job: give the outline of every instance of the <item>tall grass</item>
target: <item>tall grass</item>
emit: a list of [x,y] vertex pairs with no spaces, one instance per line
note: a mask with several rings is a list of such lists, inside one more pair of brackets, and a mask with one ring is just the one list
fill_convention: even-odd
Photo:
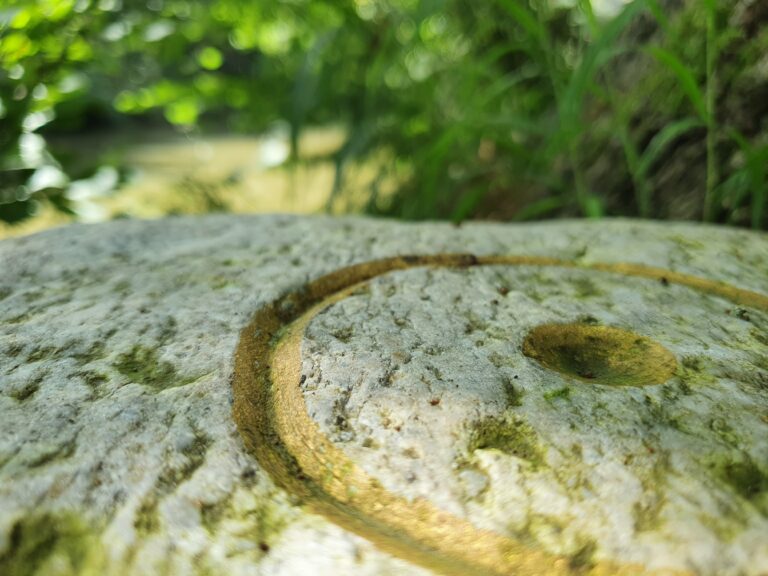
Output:
[[[336,172],[329,210],[354,209],[410,219],[449,218],[458,221],[473,217],[526,220],[560,216],[682,218],[768,228],[766,161],[768,157],[768,107],[753,99],[768,94],[768,74],[757,63],[768,50],[768,35],[740,11],[745,4],[716,0],[633,0],[608,19],[588,0],[576,0],[567,7],[554,0],[426,0],[270,2],[163,3],[158,14],[146,10],[145,1],[124,2],[115,10],[94,2],[83,12],[72,3],[9,0],[0,20],[0,219],[19,219],[19,205],[31,206],[28,172],[42,167],[19,164],[19,144],[26,133],[50,134],[111,122],[112,128],[127,124],[128,116],[141,117],[142,126],[167,122],[186,132],[210,127],[256,133],[283,119],[289,121],[292,165],[300,162],[299,141],[305,126],[325,123],[346,126],[347,140],[332,157]],[[350,171],[375,171],[369,190],[352,190]],[[117,28],[128,31],[119,40],[103,32]],[[36,190],[35,197],[56,198],[50,191]],[[158,17],[168,29],[156,37]]]
[[[488,44],[490,49],[476,51],[432,75],[430,86],[418,86],[420,99],[448,101],[450,114],[430,113],[427,131],[412,135],[392,124],[384,126],[368,117],[366,145],[344,147],[342,167],[349,165],[349,149],[364,154],[374,146],[387,146],[397,161],[410,161],[414,168],[398,195],[382,208],[378,196],[368,209],[408,218],[450,217],[457,220],[492,211],[495,205],[516,205],[512,218],[527,219],[563,214],[597,217],[607,215],[663,216],[658,207],[669,201],[661,192],[656,173],[675,159],[679,145],[702,142],[704,188],[698,192],[701,220],[740,223],[745,205],[749,208],[748,224],[756,228],[766,227],[766,148],[757,137],[748,138],[718,121],[718,101],[725,97],[717,82],[724,31],[718,24],[723,8],[713,0],[685,9],[703,11],[706,55],[701,64],[691,60],[686,43],[691,40],[675,30],[677,15],[669,15],[653,0],[634,0],[605,22],[597,17],[589,0],[580,0],[574,8],[564,12],[544,1],[496,0],[489,8],[462,7],[470,13],[476,45]],[[404,102],[375,80],[367,87],[378,102],[414,110],[414,102]],[[638,87],[613,80],[626,61],[639,69]],[[656,29],[650,40],[636,43],[630,34],[641,18]],[[595,171],[602,158],[618,146],[622,163],[613,163],[608,171]],[[496,155],[490,159],[478,158],[478,149],[491,142]],[[664,94],[643,93],[643,84],[658,81]],[[631,205],[611,197],[603,188],[604,179],[614,183],[613,196],[631,199]],[[676,103],[663,109],[653,97]],[[645,116],[660,118],[649,127],[642,122]],[[736,152],[743,159],[737,167],[730,161]],[[360,138],[353,126],[349,143]],[[565,17],[571,27],[564,34],[562,21]]]

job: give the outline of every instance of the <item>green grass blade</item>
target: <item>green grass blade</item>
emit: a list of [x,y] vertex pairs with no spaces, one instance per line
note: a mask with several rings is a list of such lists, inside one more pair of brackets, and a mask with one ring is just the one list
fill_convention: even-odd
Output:
[[601,67],[623,50],[616,48],[616,42],[621,34],[633,20],[645,7],[645,1],[637,0],[625,6],[622,12],[610,21],[601,29],[599,37],[588,47],[581,61],[568,82],[566,89],[558,105],[561,115],[561,122],[566,130],[572,130],[578,123],[585,96],[594,82],[595,76]]
[[667,125],[654,136],[644,151],[639,160],[637,168],[637,172],[641,178],[645,178],[651,167],[672,143],[687,132],[704,126],[701,121],[695,118],[684,118]]
[[768,195],[768,179],[766,175],[766,166],[768,162],[768,145],[754,146],[742,135],[735,130],[731,132],[731,136],[739,146],[746,159],[744,169],[749,176],[750,208],[751,226],[756,229],[760,229],[764,217]]
[[705,96],[697,82],[691,70],[674,54],[670,51],[660,47],[651,47],[646,50],[650,55],[674,74],[678,81],[680,87],[687,97],[703,122],[710,123],[710,116],[707,108]]
[[583,211],[588,218],[600,218],[604,216],[605,211],[603,201],[597,196],[593,194],[587,194],[583,201]]
[[497,0],[498,3],[507,13],[526,33],[530,37],[540,43],[546,41],[547,37],[547,32],[545,28],[531,11],[516,0]]

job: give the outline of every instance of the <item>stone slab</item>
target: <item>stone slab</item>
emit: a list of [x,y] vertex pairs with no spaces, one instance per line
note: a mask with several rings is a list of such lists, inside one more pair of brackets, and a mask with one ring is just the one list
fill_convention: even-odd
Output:
[[[765,234],[698,225],[611,220],[530,224],[406,224],[357,218],[212,216],[78,225],[0,243],[0,572],[12,574],[235,574],[626,573],[765,574],[768,569],[768,239]],[[273,452],[286,462],[270,464],[270,452],[244,443],[232,413],[238,381],[235,365],[241,330],[279,299],[299,306],[273,314],[282,324],[271,336],[266,362],[242,353],[239,362],[296,396],[266,402],[273,412],[292,406],[307,419],[295,438],[324,448],[304,451],[281,439]],[[361,279],[350,274],[304,301],[310,282],[360,263],[410,254],[433,255],[434,261],[407,260]],[[299,417],[276,415],[276,430],[288,430]],[[441,254],[471,254],[481,259],[440,262]],[[531,336],[537,327],[554,325],[556,330]],[[490,261],[501,254],[528,260]],[[313,466],[329,469],[327,481]]]

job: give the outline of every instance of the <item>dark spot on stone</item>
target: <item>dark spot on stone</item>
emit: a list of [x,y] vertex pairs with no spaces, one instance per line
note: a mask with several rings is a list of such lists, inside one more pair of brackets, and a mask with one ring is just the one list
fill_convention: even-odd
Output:
[[671,284],[670,283],[668,279],[666,277],[662,276],[659,279],[660,282],[662,286],[667,287]]
[[432,398],[430,401],[430,405],[432,406],[436,406],[439,405],[441,400],[438,398]]
[[259,548],[262,552],[267,553],[270,551],[270,547],[267,543],[263,542],[259,542]]
[[736,308],[735,313],[736,317],[742,320],[746,321],[750,321],[751,319],[748,311],[742,308]]

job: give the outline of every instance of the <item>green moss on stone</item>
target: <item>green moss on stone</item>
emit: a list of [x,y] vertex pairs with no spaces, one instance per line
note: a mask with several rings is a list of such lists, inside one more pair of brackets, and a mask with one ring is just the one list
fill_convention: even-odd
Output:
[[746,457],[742,460],[725,462],[721,467],[719,471],[722,478],[727,483],[743,498],[753,503],[757,503],[761,496],[768,492],[768,474],[754,463],[750,458]]
[[84,365],[103,358],[106,356],[106,348],[104,340],[99,340],[92,343],[85,351],[78,353],[74,353],[72,356],[77,360],[80,365]]
[[165,320],[161,326],[160,333],[158,337],[158,344],[161,345],[176,335],[178,331],[178,324],[175,318],[169,315]]
[[343,343],[346,343],[350,341],[354,333],[354,330],[352,326],[346,326],[344,327],[338,328],[333,331],[332,334],[336,339]]
[[731,446],[738,447],[740,443],[740,439],[736,431],[729,423],[725,417],[717,417],[710,420],[709,428],[717,434],[723,442]]
[[50,346],[40,346],[30,353],[27,358],[27,362],[35,362],[40,361],[46,359],[56,358],[60,356],[62,351],[56,347]]
[[665,499],[654,496],[650,501],[645,503],[637,502],[633,505],[634,527],[637,532],[656,531],[662,523],[661,516],[661,512],[665,504]]
[[580,298],[585,299],[599,296],[603,294],[603,291],[598,288],[592,280],[585,276],[581,276],[570,280],[575,289],[576,295]]
[[280,505],[269,499],[265,499],[263,503],[253,514],[255,517],[255,538],[262,552],[267,553],[277,540],[279,536],[286,528],[290,522],[283,509]]
[[0,574],[7,576],[44,576],[52,573],[58,576],[88,576],[104,573],[104,554],[93,527],[88,525],[83,519],[71,513],[56,514],[50,513],[28,515],[20,520],[11,529],[9,547],[0,557]]
[[137,510],[134,519],[134,528],[141,534],[150,534],[156,532],[160,526],[160,522],[158,508],[158,500],[152,496],[143,501],[141,505]]
[[211,438],[204,434],[196,431],[195,438],[191,444],[182,450],[182,453],[188,458],[188,462],[186,468],[190,469],[187,475],[187,477],[197,469],[203,462],[206,456],[208,450],[212,442]]
[[505,419],[488,418],[475,423],[471,430],[468,448],[470,453],[480,449],[494,449],[530,462],[535,468],[543,464],[543,455],[542,450],[537,440],[536,434],[532,427],[519,418]]
[[681,363],[683,367],[692,371],[699,372],[703,371],[704,367],[704,359],[699,356],[686,356],[682,358]]
[[161,499],[191,477],[198,468],[203,464],[209,447],[212,441],[209,437],[196,431],[195,439],[185,448],[181,452],[185,458],[180,465],[166,465],[157,480],[152,498],[148,499],[139,511],[140,515],[136,518],[149,528],[153,528],[159,520],[157,520],[157,507]]
[[117,370],[135,383],[141,384],[158,391],[188,383],[179,377],[173,365],[169,362],[160,360],[155,350],[136,345],[129,352],[119,355],[114,365]]
[[670,455],[653,447],[649,442],[644,442],[646,451],[654,451],[655,457],[650,467],[639,467],[636,472],[643,488],[643,495],[642,500],[635,503],[633,508],[634,516],[634,524],[636,532],[657,531],[664,522],[662,512],[667,503],[666,491],[670,472]]
[[577,551],[570,556],[569,563],[570,568],[577,574],[588,571],[594,564],[594,555],[597,549],[597,544],[593,541],[590,540],[578,548]]
[[755,327],[750,330],[750,335],[761,344],[768,346],[768,333],[765,332]]
[[76,449],[76,445],[74,439],[70,440],[61,444],[57,444],[45,446],[38,450],[34,457],[28,461],[28,467],[33,468],[42,466],[71,457],[74,453]]
[[226,498],[226,500],[214,503],[206,503],[201,506],[200,511],[202,525],[207,529],[209,533],[213,534],[216,530],[223,517],[226,515],[227,510],[230,505],[230,500]]
[[547,391],[543,395],[544,399],[550,402],[556,399],[562,399],[566,400],[570,399],[571,389],[568,385],[554,390]]
[[23,402],[29,399],[38,391],[45,376],[45,371],[36,377],[29,380],[21,387],[11,391],[10,396],[20,402]]
[[86,385],[91,388],[97,388],[108,380],[107,376],[101,373],[95,371],[89,370],[85,370],[74,374],[83,379]]
[[21,344],[15,342],[5,347],[4,352],[6,356],[11,358],[16,357],[20,355],[24,348]]
[[505,377],[503,380],[504,393],[507,407],[518,407],[522,405],[523,391],[516,387],[511,379]]

